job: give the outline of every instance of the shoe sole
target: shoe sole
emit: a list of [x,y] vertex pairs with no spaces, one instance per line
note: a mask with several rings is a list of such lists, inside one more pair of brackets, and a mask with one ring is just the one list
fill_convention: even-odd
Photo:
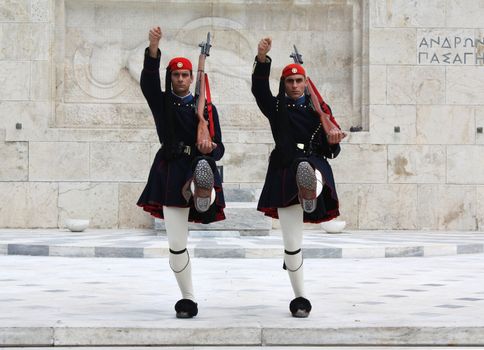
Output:
[[202,213],[207,211],[211,204],[211,195],[214,184],[214,176],[212,170],[210,166],[206,160],[200,160],[195,168],[193,181],[194,183],[194,204],[197,211]]
[[305,310],[298,309],[295,313],[292,314],[293,317],[300,318],[307,318],[309,316],[309,312]]
[[303,209],[306,213],[311,213],[315,211],[317,206],[316,194],[317,186],[317,179],[314,170],[308,162],[301,162],[298,166],[296,176],[296,180],[298,188],[298,197],[301,205]]

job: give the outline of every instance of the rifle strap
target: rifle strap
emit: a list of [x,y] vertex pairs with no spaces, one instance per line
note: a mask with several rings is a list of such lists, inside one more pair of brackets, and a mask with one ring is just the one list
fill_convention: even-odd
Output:
[[330,109],[324,101],[322,97],[317,89],[315,85],[309,77],[308,76],[308,81],[312,88],[312,89],[316,95],[321,107],[325,113],[329,114],[331,122],[335,124],[340,130],[341,128],[336,121]]
[[209,132],[212,139],[214,138],[215,134],[214,124],[213,119],[213,110],[211,100],[210,86],[209,85],[208,74],[205,73],[205,84],[206,90],[205,88],[206,94],[207,110],[209,121]]

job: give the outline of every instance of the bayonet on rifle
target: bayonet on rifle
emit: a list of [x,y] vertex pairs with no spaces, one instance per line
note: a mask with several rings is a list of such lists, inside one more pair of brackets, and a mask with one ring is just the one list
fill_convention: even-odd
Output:
[[209,56],[209,52],[212,45],[210,44],[211,38],[210,32],[208,32],[206,42],[204,42],[202,41],[199,45],[200,48],[201,46],[201,54],[204,54],[205,56]]
[[211,36],[209,31],[207,34],[207,38],[205,42],[203,41],[198,45],[201,49],[199,60],[199,62],[196,82],[195,89],[195,94],[196,96],[200,96],[201,91],[201,82],[204,77],[202,76],[204,71],[205,62],[205,58],[210,55],[209,54],[211,46]]
[[[294,50],[290,55],[291,59],[292,57],[294,61],[294,63],[302,65],[303,63],[302,56],[303,55],[299,53],[296,46],[294,44],[293,46]],[[308,87],[306,85],[305,90],[305,94],[310,95]]]
[[300,64],[302,65],[303,63],[302,56],[298,51],[295,45],[293,45],[294,51],[294,52],[290,54],[290,57],[293,58],[294,62],[295,63]]

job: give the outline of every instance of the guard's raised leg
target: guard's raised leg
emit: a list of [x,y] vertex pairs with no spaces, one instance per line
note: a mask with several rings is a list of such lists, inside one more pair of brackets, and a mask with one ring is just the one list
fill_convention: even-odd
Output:
[[315,172],[312,166],[306,161],[302,161],[297,165],[296,177],[296,181],[298,188],[298,195],[299,201],[302,207],[305,212],[310,213],[314,212],[317,206],[317,180]]
[[211,200],[214,183],[214,175],[212,170],[207,160],[201,158],[197,163],[194,170],[193,183],[194,185],[193,198],[195,209],[199,212],[206,212],[209,208],[211,204]]

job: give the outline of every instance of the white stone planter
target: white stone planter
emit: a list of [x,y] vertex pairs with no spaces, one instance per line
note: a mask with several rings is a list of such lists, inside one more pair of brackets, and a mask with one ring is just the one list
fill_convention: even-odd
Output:
[[73,232],[81,232],[85,230],[89,225],[89,220],[87,219],[66,219],[65,224],[68,229]]
[[326,231],[328,233],[341,233],[344,229],[346,225],[346,221],[335,220],[331,220],[331,221],[321,223],[321,225],[322,229]]

